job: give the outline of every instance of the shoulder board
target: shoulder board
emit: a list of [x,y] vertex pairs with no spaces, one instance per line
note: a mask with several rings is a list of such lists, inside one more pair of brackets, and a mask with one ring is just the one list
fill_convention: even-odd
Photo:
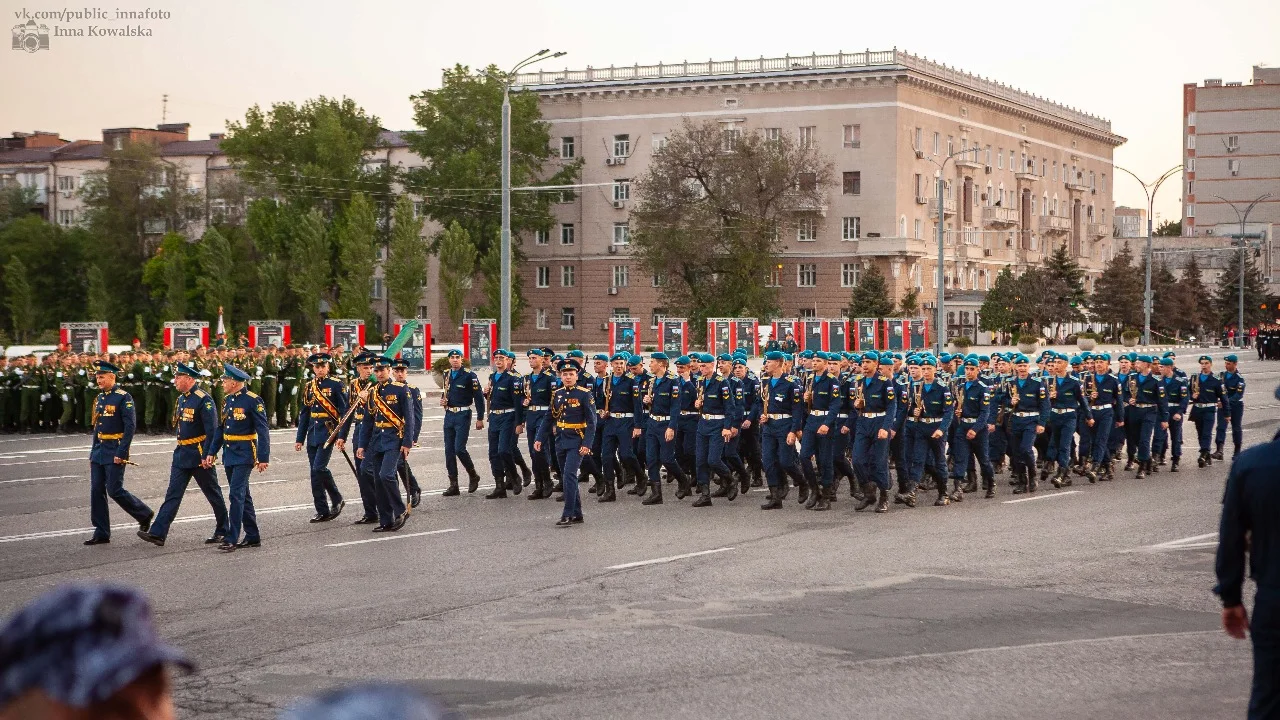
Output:
[[247,396],[253,399],[259,399],[259,396],[251,391],[246,390],[245,393]]
[[674,379],[679,376],[677,374],[672,372],[667,372],[664,377],[668,379]]
[[717,380],[724,380],[725,378],[723,375],[718,372],[713,377]]
[[119,388],[115,388],[113,392],[114,392],[114,394],[122,395],[126,395],[127,394],[124,390]]
[[198,398],[202,398],[206,397],[206,393],[202,390],[198,388],[194,389],[194,393]]
[[632,379],[634,379],[637,377],[630,371],[625,372],[625,377]]
[[405,387],[406,385],[405,383],[398,381],[393,381],[392,380],[391,385],[397,387]]

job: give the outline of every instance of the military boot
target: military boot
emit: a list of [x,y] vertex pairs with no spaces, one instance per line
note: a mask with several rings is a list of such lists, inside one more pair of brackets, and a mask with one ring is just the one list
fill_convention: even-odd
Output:
[[691,505],[693,507],[705,507],[712,506],[712,501],[709,488],[709,485],[703,485],[699,487],[700,495]]
[[971,466],[968,469],[966,473],[966,482],[962,489],[965,492],[975,493],[978,491],[977,472],[975,468]]
[[860,512],[875,505],[877,501],[878,489],[873,483],[862,486],[862,496],[855,508],[855,512]]
[[783,495],[777,486],[769,488],[769,495],[767,501],[760,506],[761,510],[770,510],[781,509],[783,506],[782,501]]
[[1125,465],[1123,469],[1125,472],[1133,470],[1135,466],[1135,459],[1133,456],[1129,456]]
[[495,479],[495,485],[493,490],[488,494],[483,497],[486,499],[504,499],[508,497],[506,487],[507,487],[505,477],[500,477]]
[[1173,473],[1179,472],[1179,467],[1180,457],[1174,457],[1171,461],[1169,471]]
[[1200,468],[1205,468],[1210,461],[1208,452],[1202,450],[1199,454],[1197,460],[1197,466]]
[[663,504],[662,484],[659,482],[649,484],[649,495],[642,500],[642,505],[654,505]]
[[816,501],[809,509],[816,511],[826,511],[830,509],[831,505],[826,493],[821,488],[814,491],[811,499],[816,499]]
[[1015,482],[1014,485],[1013,494],[1024,494],[1030,492],[1031,482],[1030,478],[1033,477],[1034,470],[1025,468],[1021,468],[1013,472]]
[[877,486],[878,501],[875,510],[876,513],[887,513],[889,506],[889,493],[887,489],[879,488]]
[[798,484],[798,503],[805,504],[808,502],[809,494],[809,488],[808,481],[806,480]]
[[934,506],[946,506],[950,504],[950,500],[946,492],[945,486],[937,488],[937,497],[934,503]]
[[[954,478],[954,490],[949,496],[950,500],[954,502],[962,502],[964,498],[965,488],[966,483],[962,483],[961,478]],[[975,491],[976,489],[976,482],[975,484]]]
[[726,482],[726,478],[717,471],[713,470],[712,473],[714,482],[717,486],[716,490],[710,493],[712,498],[721,498],[726,497],[729,491],[729,482]]
[[679,499],[683,499],[691,494],[689,476],[685,475],[677,476],[677,483],[676,498]]
[[451,478],[449,481],[449,486],[442,494],[443,497],[460,496],[460,491],[457,478]]
[[1220,443],[1216,445],[1216,451],[1212,453],[1211,458],[1215,460],[1224,460],[1223,449],[1223,444]]
[[1138,470],[1136,475],[1136,479],[1143,479],[1147,477],[1147,470],[1150,464],[1150,463],[1145,461],[1138,463]]
[[790,482],[784,472],[780,483],[772,489],[779,502],[785,500],[789,494],[790,490]]
[[744,495],[748,493],[753,485],[750,475],[744,471],[739,473],[738,482],[739,480],[739,493]]
[[808,491],[808,496],[804,504],[804,508],[812,510],[822,498],[823,494],[823,490],[815,480],[807,489]]
[[597,499],[598,502],[616,502],[616,489],[612,479],[605,479],[602,483],[601,489]]
[[984,478],[985,492],[984,499],[990,499],[995,497],[995,492],[994,477],[990,478]]
[[726,491],[724,496],[726,500],[733,501],[739,495],[739,480],[731,473],[723,476],[724,487]]

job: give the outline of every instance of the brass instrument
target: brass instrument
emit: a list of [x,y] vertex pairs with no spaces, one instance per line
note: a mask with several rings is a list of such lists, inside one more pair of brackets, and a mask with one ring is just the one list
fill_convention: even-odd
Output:
[[523,405],[526,407],[530,406],[531,402],[531,391],[533,380],[538,374],[531,373],[529,379],[524,384],[524,396]]
[[1131,373],[1128,379],[1129,395],[1128,405],[1137,405],[1138,383],[1138,377],[1137,373]]
[[1059,378],[1055,376],[1049,376],[1049,382],[1048,380],[1049,388],[1048,397],[1051,402],[1057,399],[1058,383]]
[[611,372],[605,379],[604,388],[603,392],[605,397],[604,407],[598,411],[599,417],[606,418],[609,416],[608,409],[610,402],[612,390],[612,383],[614,376]]
[[495,374],[491,373],[488,379],[487,385],[484,391],[484,395],[486,400],[490,400],[493,392],[494,386],[494,375]]
[[1199,393],[1199,373],[1192,375],[1190,384],[1191,390],[1191,399],[1193,403],[1198,399]]
[[866,405],[865,396],[865,382],[863,378],[859,377],[854,380],[853,404],[855,409],[859,411],[864,410]]
[[[1002,403],[1001,405],[997,407],[995,420],[993,424],[998,426],[1002,425],[1007,413],[1007,412]],[[1008,391],[1009,384],[1008,380],[1003,377],[1000,381],[999,388],[996,395],[1001,395]]]
[[770,396],[771,394],[769,386],[766,382],[762,381],[760,384],[760,393],[762,400],[762,414],[761,423],[767,422]]
[[963,385],[966,380],[960,379],[953,383],[952,391],[953,401],[955,404],[955,416],[957,419],[961,418],[965,399]]
[[1015,410],[1019,404],[1020,398],[1016,379],[1009,383],[1010,409]]
[[922,417],[924,411],[923,392],[923,381],[912,384],[912,394],[913,396],[912,403],[914,407],[913,414],[913,418],[918,418]]
[[812,409],[812,401],[813,393],[812,389],[814,381],[814,375],[811,373],[805,375],[805,388],[803,398],[807,408]]
[[1096,375],[1090,371],[1084,375],[1086,390],[1091,401],[1092,402],[1097,400],[1099,396]]
[[706,382],[704,379],[699,378],[697,381],[697,391],[694,405],[696,409],[701,410],[703,406],[704,397]]
[[653,390],[656,383],[657,378],[651,378],[646,381],[645,393],[642,400],[643,406],[647,409],[651,409],[652,407],[654,396]]

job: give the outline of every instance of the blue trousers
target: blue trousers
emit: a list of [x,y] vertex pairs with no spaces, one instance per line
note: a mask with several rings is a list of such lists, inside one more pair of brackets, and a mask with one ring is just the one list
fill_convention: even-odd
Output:
[[1196,429],[1200,452],[1211,452],[1216,418],[1216,408],[1192,408],[1191,417]]
[[557,459],[562,471],[564,503],[562,518],[579,518],[583,516],[579,485],[576,479],[582,457],[579,450],[583,443],[581,438],[562,434],[557,438],[556,447]]
[[670,476],[678,478],[684,478],[684,473],[677,462],[675,453],[676,439],[668,441],[664,438],[669,425],[665,422],[650,421],[643,437],[646,449],[645,454],[647,472],[650,483],[656,485],[661,482],[660,468],[665,468]]
[[515,463],[515,455],[517,439],[515,432],[515,412],[509,412],[497,415],[490,415],[488,430],[488,455],[492,475],[499,488],[504,488],[503,480],[515,480],[519,478]]
[[111,531],[107,497],[111,498],[127,513],[136,520],[142,522],[153,514],[146,504],[123,487],[125,465],[91,463],[90,515],[95,539],[110,539]]
[[308,443],[306,447],[310,470],[310,479],[314,505],[317,513],[324,515],[330,513],[330,503],[335,505],[342,500],[342,494],[338,489],[333,475],[328,466],[333,450],[332,446],[324,447],[323,442],[315,445]]
[[224,541],[231,544],[239,543],[242,526],[244,531],[244,539],[249,542],[260,541],[260,534],[256,519],[256,514],[249,487],[249,479],[254,466],[250,464],[224,466],[229,486],[229,512],[227,530]]
[[1003,465],[1008,454],[1009,440],[1009,435],[1007,429],[1007,420],[1005,423],[997,424],[994,431],[989,433],[988,444],[988,456],[993,464]]
[[390,527],[405,510],[404,499],[400,496],[397,471],[401,458],[399,445],[379,451],[366,448],[361,470],[374,476],[374,492],[377,515],[380,527]]
[[1227,426],[1229,422],[1232,429],[1232,440],[1234,448],[1238,452],[1242,444],[1242,431],[1243,401],[1227,401],[1226,406],[1217,416],[1216,443],[1218,447],[1224,445]]
[[602,421],[605,427],[601,442],[601,457],[604,478],[607,484],[612,486],[619,474],[619,463],[635,472],[639,473],[639,466],[633,449],[632,438],[633,422],[627,418],[607,418]]
[[[1111,456],[1111,436],[1115,431],[1114,410],[1109,408],[1092,410],[1094,425],[1087,434],[1091,437],[1090,446],[1091,455],[1094,465],[1098,465],[1108,461]],[[1082,456],[1084,455],[1082,442]]]
[[[834,477],[833,454],[833,433],[838,433],[838,426],[834,424],[829,425],[827,435],[819,435],[817,431],[824,424],[818,417],[810,415],[806,421],[800,444],[800,458],[801,468],[807,481],[820,484],[824,488],[831,486]],[[815,473],[813,459],[817,460],[817,469]]]
[[467,447],[472,419],[472,411],[462,412],[446,411],[443,423],[443,439],[445,454],[445,464],[448,477],[451,483],[456,483],[458,479],[458,470],[457,465],[460,460],[468,474],[474,474],[474,466]]
[[193,478],[209,503],[215,516],[215,535],[226,535],[228,520],[228,509],[216,473],[212,468],[183,468],[171,466],[169,482],[165,497],[151,525],[150,534],[162,538],[166,537],[170,526],[178,511],[189,483]]
[[1035,417],[1015,417],[1010,420],[1009,443],[1009,451],[1012,467],[1016,469],[1034,470],[1036,462],[1034,448],[1035,440],[1037,436],[1035,429],[1039,419]]
[[730,469],[723,459],[724,450],[726,443],[721,434],[723,427],[722,422],[717,420],[700,420],[697,428],[695,458],[697,483],[700,489],[708,489],[713,472],[725,477],[730,476]]
[[[357,465],[357,482],[362,504],[364,518],[377,518],[376,493],[375,489],[376,481],[375,474],[364,460],[358,460]],[[370,449],[365,449],[364,453],[366,460],[370,453]]]
[[1058,468],[1066,468],[1070,465],[1071,453],[1071,447],[1077,424],[1076,412],[1067,413],[1051,413],[1046,431],[1049,435],[1049,441],[1047,457],[1055,461]]
[[1252,687],[1247,716],[1250,720],[1271,720],[1280,716],[1280,594],[1274,589],[1259,587],[1256,594],[1250,625],[1250,636],[1253,647],[1253,672]]
[[1158,425],[1157,419],[1158,415],[1156,408],[1137,408],[1133,416],[1133,420],[1137,428],[1137,458],[1139,462],[1145,462],[1151,460],[1151,449],[1154,432]]
[[832,429],[832,452],[833,472],[841,477],[848,477],[851,483],[858,483],[858,473],[853,466],[849,454],[856,429],[851,423],[856,423],[856,419],[841,418],[837,421],[841,425]]
[[[1128,410],[1125,406],[1121,406],[1114,410],[1113,419],[1113,426],[1110,433],[1108,441],[1108,453],[1110,457],[1114,458],[1118,457],[1120,449],[1127,439],[1128,427]],[[1117,427],[1116,423],[1122,423],[1126,425]]]
[[[967,473],[971,456],[975,457],[984,483],[991,481],[994,475],[994,469],[988,455],[989,434],[986,425],[973,422],[965,422],[963,419],[955,424],[954,443],[954,461],[952,477],[956,479],[964,478]],[[976,433],[972,440],[966,436],[971,429]]]
[[797,471],[798,459],[794,447],[786,442],[791,426],[791,419],[777,419],[764,424],[761,433],[761,448],[762,462],[768,486],[773,488],[787,483],[786,476],[789,470],[793,472]]
[[686,467],[686,472],[696,470],[696,449],[699,418],[691,415],[682,415],[678,423],[678,429],[676,441],[676,450],[678,458]]
[[907,421],[906,432],[910,455],[908,474],[908,491],[920,484],[926,469],[930,471],[930,475],[945,486],[945,477],[946,463],[944,447],[946,436],[935,438],[931,435],[942,428],[941,423],[927,423],[915,421]]
[[533,470],[536,477],[541,478],[549,475],[551,447],[544,448],[544,452],[540,453],[535,450],[533,446],[536,441],[541,425],[549,415],[548,411],[525,412],[525,434]]
[[1183,441],[1182,434],[1184,421],[1172,420],[1172,410],[1167,429],[1156,427],[1154,434],[1152,451],[1156,454],[1168,452],[1171,458],[1175,460],[1181,458]]
[[852,455],[855,468],[859,469],[865,482],[874,483],[881,489],[888,490],[891,486],[888,464],[888,456],[891,443],[889,439],[878,439],[878,431],[884,427],[884,418],[869,418],[859,417],[857,421],[856,434],[854,438]]

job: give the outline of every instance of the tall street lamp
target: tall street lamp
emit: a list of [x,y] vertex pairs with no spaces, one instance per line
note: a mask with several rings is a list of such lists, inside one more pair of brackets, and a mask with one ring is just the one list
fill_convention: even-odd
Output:
[[1247,217],[1257,204],[1271,197],[1269,192],[1258,197],[1248,204],[1242,212],[1236,203],[1216,195],[1214,197],[1229,205],[1237,215],[1240,225],[1240,230],[1237,237],[1239,241],[1239,270],[1238,289],[1239,293],[1238,306],[1238,319],[1236,335],[1237,342],[1243,344],[1244,328],[1244,296],[1245,274],[1245,246]]
[[511,110],[509,98],[510,88],[520,70],[537,62],[563,56],[565,52],[551,53],[550,49],[543,49],[514,66],[503,78],[503,99],[501,113],[501,192],[500,281],[501,285],[499,330],[500,334],[500,346],[510,349],[511,337],[511,228],[510,216],[511,198],[510,161],[510,130]]
[[1143,345],[1151,345],[1151,322],[1153,295],[1151,285],[1152,281],[1153,237],[1153,209],[1155,193],[1164,182],[1182,170],[1183,166],[1178,165],[1168,170],[1152,183],[1145,182],[1134,173],[1116,164],[1115,169],[1124,171],[1136,180],[1142,187],[1148,199],[1146,257],[1144,303],[1144,322]]
[[[937,297],[936,306],[936,334],[935,351],[940,357],[943,351],[947,329],[945,309],[945,281],[944,268],[945,246],[945,221],[944,182],[943,175],[946,165],[958,156],[972,153],[976,156],[979,149],[975,146],[950,153],[939,162],[928,156],[920,149],[916,147],[916,156],[920,159],[926,159],[937,167],[935,173],[938,217],[937,232],[938,261],[936,271]],[[957,275],[959,269],[957,264]]]

